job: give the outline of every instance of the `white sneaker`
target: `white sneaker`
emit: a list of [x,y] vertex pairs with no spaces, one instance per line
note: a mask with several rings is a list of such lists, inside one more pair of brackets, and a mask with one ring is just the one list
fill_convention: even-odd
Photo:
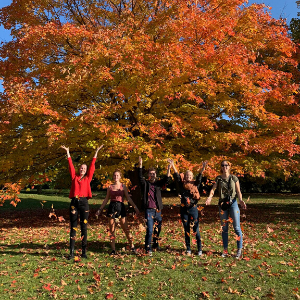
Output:
[[236,259],[241,259],[242,257],[242,249],[239,249],[237,250]]
[[148,253],[148,254],[151,258],[153,254],[151,250],[149,250]]
[[200,251],[202,250],[198,251],[198,256],[202,256],[202,251]]
[[187,255],[191,255],[191,250],[187,250],[186,253]]

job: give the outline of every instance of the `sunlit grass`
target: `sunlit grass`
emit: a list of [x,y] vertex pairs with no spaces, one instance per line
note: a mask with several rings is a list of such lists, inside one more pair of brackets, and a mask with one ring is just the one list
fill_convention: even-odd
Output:
[[[6,206],[1,208],[0,275],[0,285],[1,299],[156,299],[298,299],[300,294],[298,290],[300,278],[299,267],[299,239],[300,227],[299,223],[300,201],[298,196],[276,195],[256,196],[252,195],[248,203],[248,209],[242,213],[242,223],[244,235],[244,257],[239,262],[232,257],[224,259],[220,257],[222,247],[219,222],[216,205],[204,207],[200,220],[200,228],[204,253],[202,257],[195,256],[196,247],[193,243],[193,256],[185,256],[183,232],[179,219],[179,201],[177,197],[164,198],[165,208],[163,212],[163,228],[161,236],[162,251],[154,253],[153,257],[144,256],[143,246],[145,230],[142,216],[138,219],[128,217],[138,251],[137,256],[128,250],[125,236],[119,227],[117,231],[117,247],[118,255],[114,257],[109,256],[109,236],[107,232],[107,220],[103,215],[97,220],[94,214],[106,194],[101,194],[90,200],[90,213],[88,234],[89,248],[87,260],[80,260],[80,240],[77,241],[76,247],[79,262],[67,261],[69,232],[68,215],[69,198],[57,194],[49,195],[21,194],[22,201],[16,209]],[[229,250],[232,255],[236,250],[235,236],[231,225]],[[61,222],[55,217],[49,218],[52,204],[57,217],[61,216],[65,219]]]

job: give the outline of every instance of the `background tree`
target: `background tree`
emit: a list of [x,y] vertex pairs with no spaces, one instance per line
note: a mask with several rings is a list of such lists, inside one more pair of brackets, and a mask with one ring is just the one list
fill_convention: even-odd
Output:
[[208,176],[214,177],[218,171],[219,161],[226,158],[232,161],[238,173],[246,173],[252,176],[265,176],[265,169],[286,177],[298,170],[299,106],[295,97],[298,87],[293,80],[292,73],[298,63],[292,57],[296,47],[290,38],[284,21],[271,18],[263,5],[254,4],[248,7],[243,4],[244,0],[203,0],[193,1],[171,0],[167,1],[127,0],[13,0],[11,5],[0,10],[0,22],[12,32],[13,40],[1,45],[0,72],[4,82],[4,91],[1,95],[0,111],[1,151],[0,166],[1,170],[0,183],[26,182],[31,175],[43,173],[50,166],[60,162],[64,157],[58,146],[66,143],[80,162],[90,158],[93,148],[104,142],[106,151],[100,157],[101,169],[95,170],[99,177],[111,172],[117,166],[126,170],[132,169],[140,154],[145,158],[145,166],[160,164],[164,167],[166,157],[173,157],[178,165],[184,168],[198,169],[203,160],[209,160]]

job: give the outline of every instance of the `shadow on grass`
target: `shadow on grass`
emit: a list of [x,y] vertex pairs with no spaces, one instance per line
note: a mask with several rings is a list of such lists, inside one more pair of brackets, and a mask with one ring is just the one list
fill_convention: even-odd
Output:
[[[52,202],[54,206],[55,212],[57,217],[63,216],[64,222],[59,222],[58,218],[49,218],[49,214],[51,210],[51,200],[48,207],[45,202],[43,209],[39,199],[26,198],[26,205],[23,210],[16,210],[12,208],[1,212],[0,219],[0,231],[3,237],[1,242],[0,253],[5,253],[9,255],[24,255],[24,254],[49,257],[67,255],[69,246],[68,242],[69,216],[69,200]],[[242,221],[251,224],[267,224],[271,223],[275,224],[280,222],[293,223],[298,222],[300,215],[300,201],[288,202],[285,203],[281,197],[281,201],[264,203],[248,204],[247,210],[241,210]],[[17,243],[9,245],[5,245],[5,234],[12,228],[42,228],[44,227],[60,227],[66,230],[66,238],[64,242],[54,242],[44,245],[41,243]],[[180,218],[180,205],[166,205],[162,212],[163,218],[163,232],[167,222],[177,223]],[[211,224],[219,221],[217,205],[205,206],[200,214],[200,224]],[[95,212],[99,208],[99,204],[90,204],[89,226],[103,226],[108,228],[108,219],[103,215],[96,219]],[[88,250],[92,252],[99,253],[109,254],[110,250],[109,242],[101,240],[97,241],[88,241]],[[131,227],[138,226],[138,224],[143,222],[144,214],[142,213],[136,221],[131,214],[126,216]],[[184,248],[176,248],[169,249],[168,247],[161,249],[165,252],[177,253],[182,256]],[[137,246],[143,254],[143,247],[144,233],[141,233],[139,238],[140,242]],[[122,253],[125,252],[121,249],[128,247],[126,243],[116,243],[116,249]],[[80,241],[76,241],[76,248],[80,253],[81,245]],[[130,254],[129,249],[125,253]],[[213,256],[219,253],[212,253]]]
[[[50,244],[28,243],[21,243],[9,245],[5,245],[0,248],[0,255],[6,254],[4,255],[22,256],[27,255],[39,257],[64,258],[68,258],[69,254],[69,245],[67,241],[65,242],[57,242]],[[140,244],[136,244],[136,252],[130,251],[128,243],[116,243],[116,256],[111,256],[116,258],[120,255],[134,255],[138,257],[144,257],[149,255],[144,252],[144,245]],[[105,241],[88,241],[88,250],[87,254],[91,257],[91,253],[105,254],[110,255],[111,252],[110,243]],[[157,255],[160,253],[168,253],[173,256],[175,255],[177,256],[186,255],[186,252],[184,248],[174,247],[163,247],[158,251],[154,251],[152,255]],[[75,254],[80,256],[81,252],[81,242],[77,241],[75,245]],[[221,255],[221,252],[213,251],[207,251],[203,250],[203,255],[211,255],[209,256]],[[196,255],[196,251],[195,248],[192,252],[193,255]]]
[[[1,214],[7,212],[30,211],[41,209],[41,208],[45,209],[49,209],[53,206],[54,209],[65,209],[69,207],[71,200],[68,198],[69,194],[66,195],[50,193],[48,194],[31,194],[33,193],[28,194],[22,193],[20,197],[21,201],[17,204],[16,208],[12,206],[9,201],[5,201],[3,205],[0,209]],[[91,207],[95,207],[100,205],[105,197],[102,196],[105,195],[101,192],[88,201]]]
[[[34,243],[20,243],[8,245],[3,245],[0,249],[0,255],[5,253],[7,255],[17,255],[24,256],[24,254],[33,256],[46,257],[64,256],[67,257],[69,253],[69,247],[68,238],[66,235],[66,242],[55,242],[50,244]],[[108,254],[110,253],[110,243],[105,241],[88,241],[88,252]],[[116,247],[117,251],[124,252],[128,254],[134,254],[128,248],[128,244],[122,243],[116,243]],[[81,252],[81,244],[80,240],[75,243],[75,250],[79,255]]]
[[[292,203],[286,204],[280,203],[252,204],[248,204],[246,210],[240,210],[242,218],[246,218],[246,221],[257,223],[264,223],[285,221],[286,222],[297,222],[300,217],[300,202],[298,203]],[[199,214],[200,218],[200,222],[209,223],[213,223],[219,218],[218,209],[218,205],[213,205],[207,206],[203,205],[205,206]],[[176,206],[166,206],[163,211],[163,220],[177,220],[178,222],[180,211],[180,207]]]
[[249,204],[247,210],[241,211],[241,214],[245,213],[247,217],[247,220],[255,223],[284,222],[298,222],[300,215],[300,203],[285,204],[281,203],[280,204],[276,203],[268,203],[264,204]]
[[[45,203],[43,209],[40,200],[30,198],[26,199],[27,208],[20,210],[11,209],[2,211],[0,217],[0,228],[5,228],[20,227],[27,228],[32,227],[61,226],[65,225],[67,228],[69,225],[69,203],[61,201]],[[297,222],[300,217],[300,203],[283,203],[247,204],[247,210],[241,210],[241,215],[243,220],[254,223],[287,222]],[[200,222],[208,224],[216,222],[218,218],[218,209],[217,205],[212,205],[208,206],[204,206],[203,210],[199,214]],[[162,212],[163,218],[163,222],[177,222],[180,218],[180,206],[166,205]],[[108,220],[103,213],[98,219],[94,216],[100,204],[90,204],[89,224],[92,225],[96,224],[108,226]],[[127,218],[130,224],[133,222],[133,217],[128,213],[132,211],[127,208]],[[49,214],[52,210],[52,203],[57,218],[53,217],[49,218]],[[139,221],[142,222],[144,218],[144,213],[142,212],[139,217]],[[64,222],[59,222],[58,217],[62,216],[64,218]]]

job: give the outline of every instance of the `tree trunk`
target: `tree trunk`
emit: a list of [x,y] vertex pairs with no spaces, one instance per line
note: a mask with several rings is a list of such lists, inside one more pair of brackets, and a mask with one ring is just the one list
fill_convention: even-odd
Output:
[[38,185],[37,188],[37,194],[41,194],[42,192],[42,185]]
[[133,171],[128,171],[128,178],[131,180],[132,186],[131,186],[129,194],[130,194],[133,201],[137,206],[140,211],[142,208],[143,203],[142,199],[142,195],[139,182],[138,171],[136,167]]

